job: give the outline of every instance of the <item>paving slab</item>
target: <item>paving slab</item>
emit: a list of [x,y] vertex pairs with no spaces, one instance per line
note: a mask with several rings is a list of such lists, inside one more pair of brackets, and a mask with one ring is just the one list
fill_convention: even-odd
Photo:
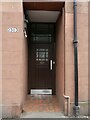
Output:
[[25,113],[21,114],[20,118],[64,118],[66,117],[62,114],[64,113],[58,112],[28,112],[30,113]]

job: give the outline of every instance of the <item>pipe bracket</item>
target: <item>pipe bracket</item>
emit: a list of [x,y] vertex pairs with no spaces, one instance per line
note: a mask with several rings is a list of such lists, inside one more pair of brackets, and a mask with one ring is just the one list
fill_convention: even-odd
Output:
[[80,106],[74,106],[73,109],[74,116],[77,117],[79,116],[79,112]]

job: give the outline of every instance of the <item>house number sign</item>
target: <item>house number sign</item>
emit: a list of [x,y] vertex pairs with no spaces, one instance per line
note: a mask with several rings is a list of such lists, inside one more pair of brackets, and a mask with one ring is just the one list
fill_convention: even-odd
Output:
[[16,28],[10,27],[12,28],[8,28],[7,30],[8,32],[12,32],[13,33],[18,32],[18,29]]

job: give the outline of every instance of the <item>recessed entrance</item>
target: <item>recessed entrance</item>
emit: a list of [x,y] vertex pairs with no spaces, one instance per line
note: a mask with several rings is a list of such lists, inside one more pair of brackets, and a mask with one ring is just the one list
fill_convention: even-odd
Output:
[[[38,106],[38,109],[40,106],[40,104],[37,104],[41,101],[42,105],[41,103],[42,108],[45,107],[45,110],[50,103],[51,101],[51,107],[48,112],[50,112],[50,110],[56,112],[58,112],[62,111],[64,102],[63,103],[64,85],[64,76],[63,72],[64,68],[64,58],[62,58],[62,57],[64,54],[64,13],[62,9],[64,7],[64,3],[46,2],[41,3],[41,2],[33,2],[29,3],[24,3],[24,10],[26,29],[27,34],[28,52],[28,93],[27,99],[23,107],[23,110],[26,112],[33,112],[31,106],[32,104],[38,113],[39,111],[40,110],[35,108]],[[54,109],[55,106],[55,104],[58,110],[58,111]],[[40,112],[44,112],[44,110],[43,108]],[[29,109],[28,110],[28,105],[31,108]],[[36,102],[36,103],[33,102],[37,101]],[[61,40],[60,38],[61,36]],[[59,52],[60,50],[60,54]],[[57,102],[57,106],[56,104]]]
[[[28,85],[30,93],[30,94],[34,93],[35,95],[35,93],[40,94],[55,94],[55,54],[54,56],[55,52],[55,25],[50,23],[51,24],[47,23],[31,23],[30,26],[30,34],[29,51],[29,87]],[[36,91],[38,92],[35,92]],[[52,92],[49,92],[50,91]]]
[[30,95],[32,96],[28,96],[27,101],[26,101],[24,106],[23,109],[25,112],[60,112],[61,111],[60,108],[57,98],[54,94],[53,96],[51,95]]

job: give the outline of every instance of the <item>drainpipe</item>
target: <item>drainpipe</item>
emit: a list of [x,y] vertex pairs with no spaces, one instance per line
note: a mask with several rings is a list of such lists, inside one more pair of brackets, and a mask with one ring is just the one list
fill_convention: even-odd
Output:
[[70,116],[70,96],[63,95],[64,98],[67,99],[67,116]]
[[78,101],[78,56],[77,43],[78,43],[77,38],[77,4],[76,0],[74,0],[74,38],[73,42],[74,46],[74,73],[75,87],[75,101],[73,109],[73,111],[76,118],[79,114],[79,110]]

